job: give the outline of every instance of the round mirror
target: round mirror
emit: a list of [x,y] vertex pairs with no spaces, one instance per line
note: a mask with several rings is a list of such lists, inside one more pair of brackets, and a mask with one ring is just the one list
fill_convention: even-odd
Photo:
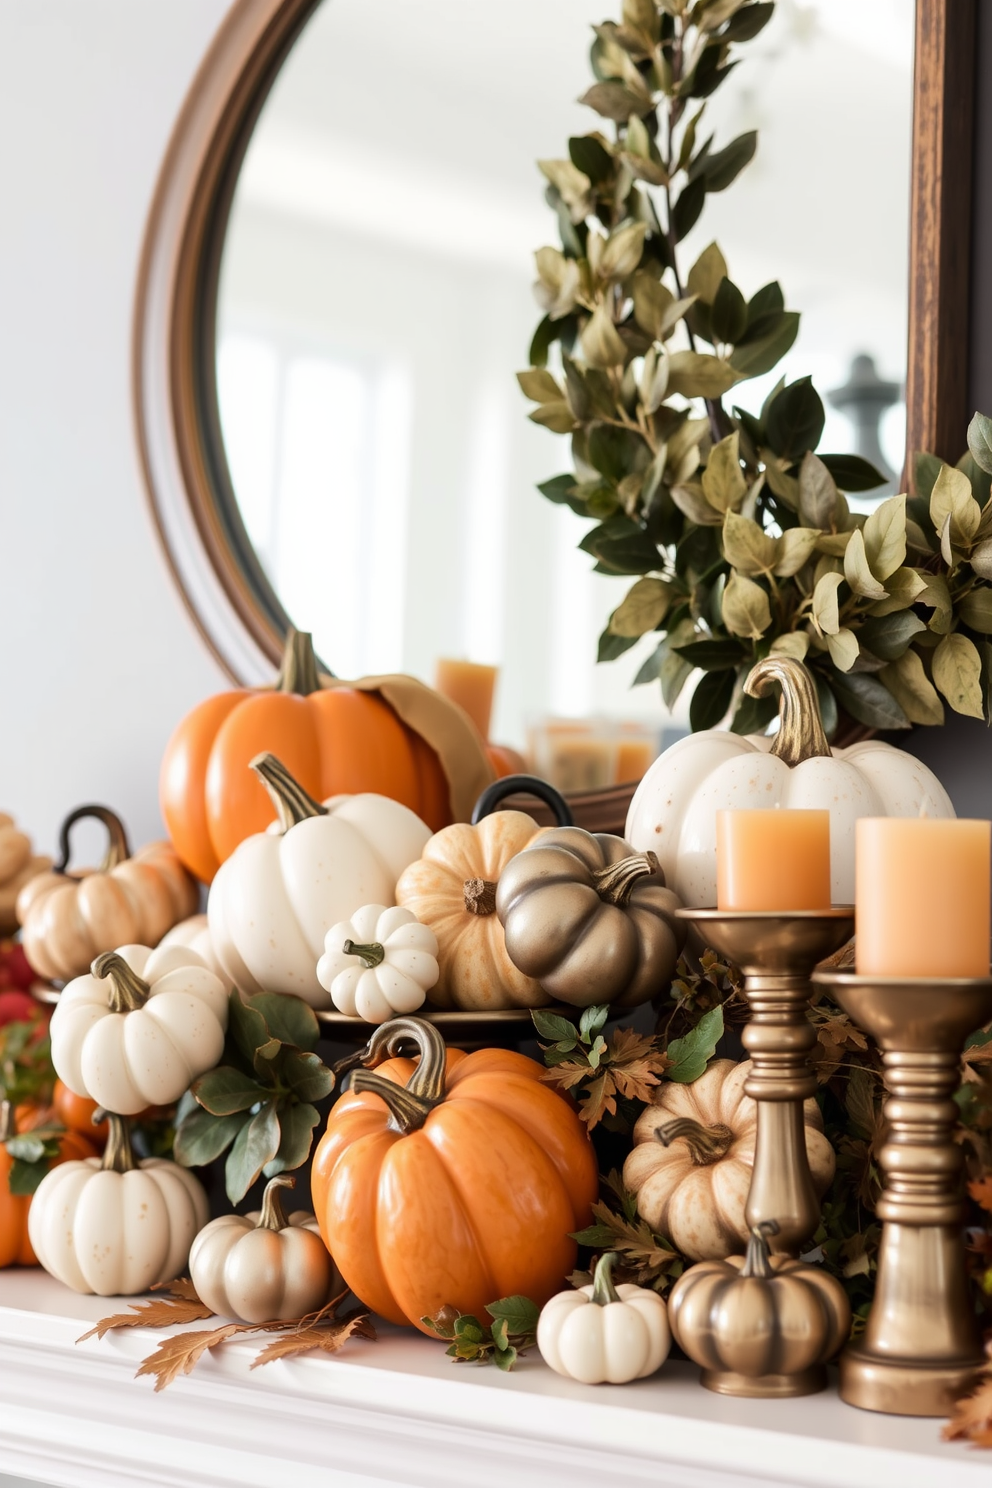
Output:
[[[684,729],[687,692],[671,715],[653,685],[631,686],[653,643],[649,635],[617,660],[596,664],[598,637],[631,581],[599,572],[578,545],[585,528],[568,507],[547,501],[535,488],[571,466],[567,439],[533,423],[516,381],[540,315],[531,292],[534,250],[558,238],[536,160],[564,158],[569,136],[611,127],[576,101],[589,85],[590,21],[573,0],[376,0],[323,0],[319,5],[242,0],[232,14],[255,32],[241,91],[195,251],[194,380],[188,415],[199,422],[210,503],[195,514],[199,537],[247,634],[270,657],[286,620],[313,633],[319,654],[340,676],[405,670],[433,683],[440,662],[460,659],[498,669],[491,737],[532,752],[571,720],[611,745],[586,751],[565,787],[604,786],[638,773],[652,751]],[[783,3],[728,85],[707,104],[706,123],[721,143],[750,128],[759,129],[758,157],[727,191],[712,197],[681,250],[687,265],[715,238],[747,294],[775,278],[804,317],[798,341],[774,372],[735,387],[733,401],[756,412],[779,376],[813,375],[821,391],[835,393],[821,447],[865,452],[897,473],[903,467],[913,0],[819,0],[801,7]],[[258,661],[226,643],[231,669],[249,674]],[[267,38],[259,19],[266,10],[282,30]]]

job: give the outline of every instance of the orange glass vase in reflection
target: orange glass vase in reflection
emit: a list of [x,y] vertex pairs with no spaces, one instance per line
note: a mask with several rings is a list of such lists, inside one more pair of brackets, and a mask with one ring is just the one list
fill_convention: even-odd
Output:
[[826,810],[724,810],[717,812],[717,906],[720,910],[789,912],[822,910],[831,908],[830,837],[830,813]]
[[859,975],[924,978],[988,977],[990,969],[990,854],[992,823],[979,820],[864,818],[856,823],[856,969]]

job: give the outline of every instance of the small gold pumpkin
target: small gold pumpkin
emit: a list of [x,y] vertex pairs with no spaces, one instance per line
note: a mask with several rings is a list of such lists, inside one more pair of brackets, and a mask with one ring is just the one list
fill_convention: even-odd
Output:
[[621,838],[606,834],[591,834],[574,826],[545,831],[540,840],[513,858],[500,874],[495,905],[503,927],[507,955],[520,972],[537,980],[551,998],[580,1008],[604,1002],[623,1007],[633,1007],[668,989],[685,939],[686,924],[674,916],[682,901],[665,885],[665,877],[653,852],[637,853]]
[[[722,1259],[729,1251],[748,1241],[749,1231],[744,1212],[753,1169],[758,1106],[743,1090],[752,1068],[750,1061],[715,1060],[697,1080],[688,1085],[667,1081],[659,1088],[654,1102],[642,1112],[634,1128],[634,1147],[624,1163],[623,1177],[626,1188],[637,1196],[637,1210],[656,1233],[664,1235],[690,1260]],[[827,1190],[835,1172],[835,1153],[822,1131],[822,1119],[815,1098],[804,1103],[806,1146],[813,1183],[819,1196]]]
[[701,1384],[720,1393],[749,1396],[788,1396],[812,1393],[826,1386],[824,1365],[840,1348],[850,1332],[850,1306],[842,1285],[821,1268],[783,1256],[770,1256],[767,1237],[778,1232],[776,1221],[767,1221],[752,1229],[746,1256],[698,1263],[678,1280],[669,1299],[669,1320],[675,1340],[703,1370]]

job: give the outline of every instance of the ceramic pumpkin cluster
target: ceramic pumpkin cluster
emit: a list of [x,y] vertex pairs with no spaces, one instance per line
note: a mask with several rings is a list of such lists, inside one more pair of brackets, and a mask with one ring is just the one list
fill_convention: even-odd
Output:
[[207,901],[211,951],[231,982],[250,995],[263,991],[292,993],[316,1008],[330,1005],[330,998],[315,971],[329,930],[368,904],[392,906],[400,873],[419,856],[430,836],[430,829],[409,809],[390,797],[370,793],[332,798],[324,805],[313,799],[276,756],[264,753],[252,760],[248,772],[265,783],[277,821],[271,828],[244,839],[217,872]]
[[[743,1091],[752,1068],[751,1063],[720,1059],[712,1061],[704,1073],[689,1085],[666,1080],[636,1122],[633,1134],[634,1145],[623,1166],[624,1188],[636,1195],[637,1211],[656,1233],[666,1236],[680,1253],[692,1261],[722,1259],[749,1239],[750,1231],[744,1214],[754,1163],[758,1113],[757,1103]],[[806,1148],[814,1187],[821,1198],[833,1179],[836,1162],[815,1097],[804,1105]]]
[[9,935],[17,929],[16,901],[20,890],[34,877],[50,868],[52,859],[34,854],[30,837],[17,828],[14,817],[0,811],[0,935]]
[[379,794],[400,802],[435,829],[469,814],[473,801],[495,775],[477,732],[463,711],[412,677],[378,677],[347,685],[319,672],[309,635],[289,630],[281,675],[274,688],[223,692],[197,705],[179,725],[167,746],[160,774],[160,804],[174,846],[188,869],[207,884],[243,840],[266,829],[273,816],[266,792],[247,767],[259,753],[277,754],[310,797],[317,800],[345,794]]
[[[16,912],[22,928],[22,939],[29,962],[40,976],[66,981],[85,972],[96,956],[121,944],[155,945],[170,928],[193,913],[198,905],[198,888],[168,843],[151,843],[132,856],[122,822],[106,807],[85,805],[69,815],[60,828],[60,858],[52,870],[33,877],[19,892]],[[71,830],[78,821],[93,817],[108,829],[109,849],[99,868],[68,871]]]
[[[436,1317],[446,1305],[481,1317],[492,1298],[519,1294],[543,1305],[575,1264],[576,1246],[571,1234],[587,1223],[599,1184],[593,1147],[572,1103],[541,1082],[542,1066],[516,1053],[488,1048],[468,1054],[446,1047],[435,1027],[417,1018],[401,1018],[378,1027],[365,1049],[337,1068],[351,1071],[351,1088],[333,1106],[312,1163],[312,1195],[320,1233],[346,1284],[365,1304],[394,1323],[410,1323],[433,1336],[422,1319]],[[417,1061],[396,1056],[410,1042],[418,1049]]]
[[751,670],[744,688],[754,697],[764,696],[772,687],[780,687],[780,728],[773,737],[747,738],[722,729],[705,730],[680,740],[663,753],[648,770],[632,798],[624,834],[635,849],[655,852],[670,884],[688,906],[696,907],[716,905],[716,812],[721,809],[792,808],[829,810],[830,816],[833,903],[854,903],[854,823],[861,816],[954,817],[952,802],[936,776],[911,754],[875,739],[832,751],[823,730],[815,681],[804,665],[784,656],[770,656]]

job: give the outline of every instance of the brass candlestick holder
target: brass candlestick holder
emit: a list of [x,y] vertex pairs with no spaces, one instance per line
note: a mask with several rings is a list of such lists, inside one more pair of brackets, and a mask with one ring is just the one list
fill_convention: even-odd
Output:
[[807,1015],[813,966],[840,948],[854,931],[854,908],[840,907],[821,911],[765,912],[682,909],[677,913],[695,926],[703,942],[742,968],[752,1016],[741,1037],[753,1063],[745,1090],[758,1104],[755,1158],[745,1214],[751,1230],[773,1221],[779,1226],[770,1243],[776,1253],[797,1254],[819,1224],[820,1204],[813,1183],[806,1152],[803,1106],[818,1086],[808,1057],[816,1037]]
[[869,1410],[905,1415],[944,1416],[973,1383],[984,1360],[965,1275],[961,1170],[964,1156],[952,1137],[958,1111],[951,1097],[959,1082],[960,1055],[966,1036],[992,1019],[992,978],[960,979],[884,978],[824,969],[812,978],[881,1046],[885,1068],[887,1135],[879,1158],[886,1182],[875,1212],[883,1223],[875,1296],[864,1334],[841,1354],[840,1395],[847,1403]]

